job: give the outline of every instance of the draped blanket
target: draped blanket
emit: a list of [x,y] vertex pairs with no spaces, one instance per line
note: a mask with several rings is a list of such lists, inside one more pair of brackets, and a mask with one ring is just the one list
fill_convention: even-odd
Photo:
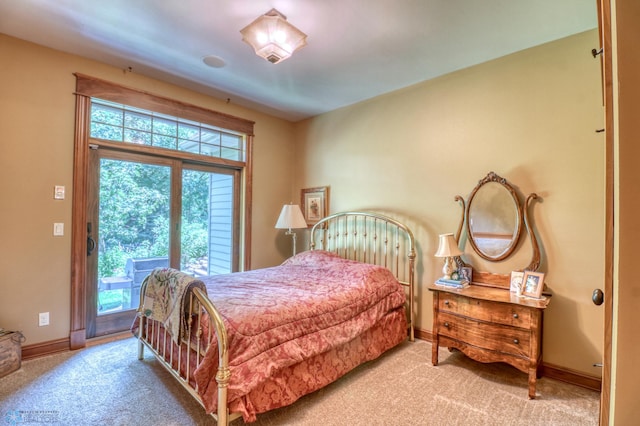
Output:
[[182,334],[186,328],[185,317],[182,313],[183,302],[187,291],[198,286],[206,292],[206,288],[203,282],[189,275],[174,269],[168,268],[156,268],[145,278],[146,288],[141,314],[151,319],[161,322],[170,333],[173,339],[176,343],[180,342]]

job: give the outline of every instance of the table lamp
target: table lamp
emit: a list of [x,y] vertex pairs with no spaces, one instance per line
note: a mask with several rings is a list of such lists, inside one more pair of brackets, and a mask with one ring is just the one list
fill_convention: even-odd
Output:
[[451,280],[451,275],[454,270],[453,262],[452,258],[463,254],[463,253],[458,246],[453,233],[448,233],[439,235],[439,245],[435,257],[445,258],[445,262],[442,271],[444,275],[441,279],[447,280]]
[[293,255],[296,255],[296,233],[291,230],[296,229],[307,228],[307,224],[299,205],[285,204],[282,209],[279,217],[275,226],[276,229],[289,229],[284,235],[291,235],[293,240]]

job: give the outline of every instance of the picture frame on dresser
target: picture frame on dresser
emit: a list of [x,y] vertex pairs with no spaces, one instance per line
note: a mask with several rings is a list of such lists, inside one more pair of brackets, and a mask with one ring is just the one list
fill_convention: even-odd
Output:
[[473,271],[472,267],[467,266],[459,267],[459,271],[460,279],[468,281],[470,284],[473,280]]
[[545,274],[540,272],[525,271],[522,283],[523,288],[522,293],[525,296],[540,299],[544,285],[544,278]]
[[524,272],[522,271],[513,271],[511,272],[510,281],[510,292],[515,293],[521,293],[522,291],[522,287],[524,276]]

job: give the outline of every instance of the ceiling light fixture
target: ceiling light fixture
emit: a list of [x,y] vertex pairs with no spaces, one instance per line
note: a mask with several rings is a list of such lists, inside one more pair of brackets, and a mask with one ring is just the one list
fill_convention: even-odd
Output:
[[265,14],[259,17],[240,31],[243,36],[243,41],[252,46],[256,54],[261,57],[274,64],[278,63],[288,58],[297,50],[305,46],[307,35],[286,21],[286,17],[275,9],[272,9]]

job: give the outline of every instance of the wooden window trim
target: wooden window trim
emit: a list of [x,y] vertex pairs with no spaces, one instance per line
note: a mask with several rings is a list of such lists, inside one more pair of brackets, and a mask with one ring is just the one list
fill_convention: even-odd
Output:
[[242,133],[248,136],[253,136],[255,122],[168,98],[151,94],[147,92],[119,85],[103,80],[81,74],[75,72],[76,80],[76,95],[98,98],[113,102],[119,103],[191,120]]

